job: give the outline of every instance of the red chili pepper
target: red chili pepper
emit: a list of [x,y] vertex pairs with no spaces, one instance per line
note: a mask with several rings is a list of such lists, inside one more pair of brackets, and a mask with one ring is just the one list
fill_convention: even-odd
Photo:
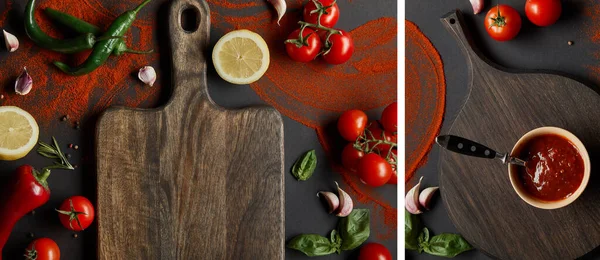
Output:
[[41,173],[37,171],[31,166],[27,165],[23,165],[17,169],[12,183],[10,183],[2,200],[0,207],[0,260],[2,260],[1,251],[8,239],[12,229],[19,219],[33,210],[43,205],[49,200],[50,192],[46,180],[50,174],[50,169],[44,169]]

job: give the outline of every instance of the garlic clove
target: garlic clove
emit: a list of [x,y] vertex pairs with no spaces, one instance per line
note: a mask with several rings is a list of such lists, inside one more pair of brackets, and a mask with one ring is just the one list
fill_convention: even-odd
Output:
[[138,77],[141,81],[150,86],[153,86],[154,82],[155,82],[157,77],[156,72],[153,67],[149,66],[145,66],[141,68],[138,73]]
[[19,95],[26,95],[31,91],[32,87],[32,79],[30,75],[28,73],[25,67],[24,67],[22,72],[15,82],[15,92]]
[[416,185],[411,189],[409,191],[406,195],[405,200],[405,206],[406,210],[410,212],[412,214],[420,214],[423,212],[420,210],[419,199],[419,191],[421,182],[423,178],[424,177],[421,177]]
[[470,0],[470,2],[472,6],[474,13],[474,14],[478,14],[479,13],[483,10],[484,0]]
[[326,202],[329,209],[329,214],[333,213],[334,211],[338,209],[340,202],[338,196],[331,192],[322,191],[318,193],[317,192],[317,197],[321,198],[322,200]]
[[336,216],[341,217],[345,217],[349,215],[352,212],[353,208],[353,202],[350,196],[344,191],[340,188],[337,182],[334,183],[336,184],[338,191],[338,195],[340,203],[340,205],[337,211],[336,212]]
[[280,25],[280,21],[284,15],[286,11],[286,7],[287,8],[285,0],[269,0],[269,2],[273,5],[276,10],[278,14],[278,17],[277,24]]
[[9,52],[13,52],[17,50],[19,46],[19,42],[17,38],[12,34],[7,32],[8,31],[3,30],[4,37],[5,41],[6,48]]
[[429,207],[429,206],[431,199],[435,193],[439,188],[440,187],[429,187],[421,191],[421,192],[419,196],[419,204],[424,208],[427,210],[431,209]]

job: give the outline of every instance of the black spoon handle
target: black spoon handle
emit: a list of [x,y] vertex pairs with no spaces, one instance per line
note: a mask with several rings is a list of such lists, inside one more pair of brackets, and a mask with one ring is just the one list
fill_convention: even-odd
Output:
[[437,136],[435,140],[437,144],[450,151],[465,155],[483,158],[487,158],[492,159],[496,158],[499,154],[495,151],[483,145],[478,143],[458,136],[450,135],[440,135],[442,136]]

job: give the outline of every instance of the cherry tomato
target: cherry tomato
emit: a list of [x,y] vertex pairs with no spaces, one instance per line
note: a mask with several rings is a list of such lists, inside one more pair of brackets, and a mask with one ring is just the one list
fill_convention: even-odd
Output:
[[527,0],[525,6],[525,12],[528,19],[534,24],[538,26],[548,26],[554,24],[559,18],[561,14],[562,8],[560,0]]
[[74,196],[65,200],[61,205],[57,211],[59,212],[59,218],[63,226],[68,229],[75,231],[81,231],[85,229],[90,226],[94,219],[95,215],[94,208],[92,204],[87,198],[80,196]]
[[26,259],[47,260],[60,260],[60,251],[58,246],[52,239],[46,238],[38,238],[31,242],[28,246],[26,250],[26,254],[25,255]]
[[330,48],[328,52],[323,55],[324,60],[329,64],[336,65],[344,63],[349,60],[352,56],[354,51],[354,44],[350,34],[342,30],[339,30],[341,34],[334,34],[329,37],[329,41],[325,44],[326,48]]
[[385,152],[382,156],[383,156],[383,158],[387,159],[390,164],[392,168],[392,175],[387,184],[397,184],[398,182],[397,165],[395,164],[397,160],[397,149],[392,149],[391,151],[393,154],[394,155],[390,155],[389,158],[387,156],[389,152]]
[[358,164],[360,160],[364,155],[364,152],[356,149],[355,147],[354,149],[354,143],[348,143],[344,148],[342,152],[342,159],[341,157],[342,164],[346,169],[351,171],[352,172],[356,172],[357,170]]
[[358,255],[358,260],[392,260],[392,257],[390,252],[384,245],[377,243],[367,243],[360,248],[359,257]]
[[337,126],[340,133],[343,138],[348,141],[353,142],[362,134],[366,126],[368,120],[367,116],[363,111],[359,110],[350,110],[343,113],[338,120]]
[[383,158],[379,154],[371,153],[366,155],[359,161],[358,168],[358,172],[360,180],[364,183],[368,185],[373,187],[377,187],[386,184],[392,176],[392,168],[390,164]]
[[394,102],[389,105],[383,110],[382,115],[380,121],[383,126],[383,129],[392,133],[394,133],[398,131],[398,126],[397,122],[398,118],[397,109],[397,102]]
[[377,153],[383,154],[389,152],[392,145],[383,143],[377,144],[377,140],[382,140],[394,143],[397,143],[397,133],[388,132],[383,130],[379,121],[374,121],[369,124],[367,135],[367,139],[372,140],[368,142],[371,150],[374,146],[374,151],[379,152]]
[[521,26],[521,18],[518,12],[513,8],[507,5],[498,5],[491,8],[487,14],[485,18],[484,24],[487,31],[490,36],[494,39],[498,41],[507,41],[512,39],[519,33]]
[[323,13],[320,19],[320,24],[326,27],[333,28],[337,22],[339,18],[339,8],[337,4],[334,0],[316,0],[317,4],[315,6],[315,1],[309,0],[307,4],[305,5],[303,13],[304,21],[310,23],[317,24],[319,13]]
[[315,59],[321,50],[322,46],[321,40],[318,35],[315,31],[309,28],[305,28],[302,32],[302,39],[300,40],[298,39],[301,29],[298,29],[294,31],[288,36],[288,40],[285,44],[287,53],[293,60],[301,62],[309,62]]

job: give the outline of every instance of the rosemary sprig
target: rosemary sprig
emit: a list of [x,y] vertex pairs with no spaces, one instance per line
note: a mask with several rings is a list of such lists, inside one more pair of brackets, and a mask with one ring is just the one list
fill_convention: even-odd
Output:
[[39,143],[39,147],[37,150],[38,153],[43,156],[52,159],[57,159],[54,165],[45,167],[44,169],[61,169],[74,170],[74,167],[70,163],[66,157],[62,152],[55,138],[52,136],[53,145],[48,144],[40,141]]

